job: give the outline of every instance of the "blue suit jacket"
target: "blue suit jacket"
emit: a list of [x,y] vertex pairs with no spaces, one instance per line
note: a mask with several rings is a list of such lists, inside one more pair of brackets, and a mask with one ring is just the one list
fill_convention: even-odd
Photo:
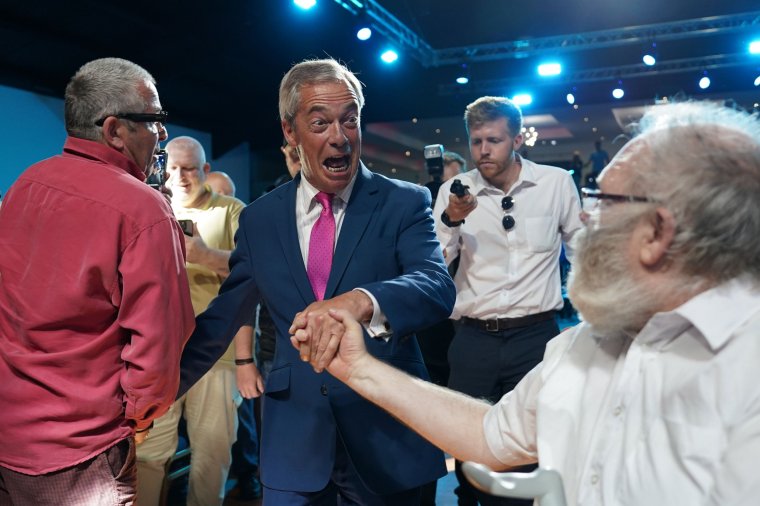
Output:
[[[369,403],[326,372],[317,375],[309,364],[301,362],[290,342],[287,331],[296,313],[316,300],[307,277],[298,240],[295,216],[297,179],[250,204],[241,214],[236,247],[230,259],[231,271],[218,296],[197,320],[197,326],[182,355],[180,396],[222,355],[238,328],[247,322],[260,299],[267,304],[277,329],[277,346],[272,369],[266,384],[263,411],[261,455],[263,484],[272,489],[299,491],[319,491],[327,485],[334,463],[336,439],[339,433],[360,476],[369,489],[378,494],[395,493],[433,480],[446,473],[442,453],[373,404]],[[430,195],[426,189],[374,174],[361,165],[341,228],[324,299],[361,287],[374,294],[394,333],[387,342],[364,335],[369,353],[413,375],[428,378],[413,332],[450,316],[456,291],[444,263],[431,216]]]

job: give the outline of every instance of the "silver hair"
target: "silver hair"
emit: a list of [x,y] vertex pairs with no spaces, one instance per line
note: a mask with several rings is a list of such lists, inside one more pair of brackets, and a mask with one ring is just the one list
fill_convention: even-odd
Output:
[[165,145],[165,149],[169,152],[169,156],[171,156],[170,152],[174,149],[192,150],[199,163],[199,168],[202,168],[207,161],[205,150],[201,143],[195,138],[188,136],[179,136],[172,139]]
[[668,253],[669,258],[692,283],[701,280],[711,285],[721,283],[742,275],[750,275],[755,282],[760,282],[760,124],[757,115],[710,103],[687,102],[652,108],[638,124],[639,137],[633,142],[642,142],[642,156],[636,158],[636,165],[631,183],[631,192],[644,194],[661,202],[673,213],[677,225],[675,237]]
[[117,58],[104,58],[89,62],[81,67],[68,83],[65,92],[65,128],[69,136],[91,140],[99,140],[102,135],[102,128],[95,126],[95,122],[104,117],[118,113],[133,112],[143,112],[146,107],[146,98],[140,93],[139,84],[147,82],[155,84],[154,78],[144,69],[138,65],[126,60]]
[[364,105],[364,97],[362,91],[362,84],[348,68],[334,59],[319,59],[317,60],[307,60],[293,66],[285,75],[280,83],[279,94],[279,112],[281,120],[286,121],[289,125],[293,126],[300,100],[300,90],[303,85],[336,82],[346,82],[356,95],[360,111]]

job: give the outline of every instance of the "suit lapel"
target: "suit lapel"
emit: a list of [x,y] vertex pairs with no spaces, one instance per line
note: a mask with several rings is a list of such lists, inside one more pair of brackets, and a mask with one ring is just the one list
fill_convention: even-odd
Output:
[[364,234],[375,209],[379,203],[379,191],[371,173],[362,163],[347,206],[341,228],[325,293],[325,299],[333,297],[336,289],[360,240]]
[[297,225],[295,210],[296,204],[296,194],[301,175],[299,173],[293,181],[289,183],[285,191],[277,193],[280,200],[280,208],[285,219],[276,220],[276,227],[283,251],[295,284],[306,305],[314,301],[315,297],[307,276],[296,229]]

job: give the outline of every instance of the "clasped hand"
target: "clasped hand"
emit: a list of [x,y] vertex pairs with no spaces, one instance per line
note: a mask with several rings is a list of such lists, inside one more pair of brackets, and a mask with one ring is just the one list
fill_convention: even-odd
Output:
[[[327,300],[314,302],[301,312],[297,313],[289,330],[292,345],[298,350],[301,360],[310,363],[314,368],[316,372],[322,372],[337,354],[339,345],[346,331],[346,327],[342,321],[335,316],[338,312],[353,320],[361,321],[365,319],[369,308],[370,317],[372,304],[367,295],[359,291],[351,291]],[[361,326],[358,331],[361,337]]]

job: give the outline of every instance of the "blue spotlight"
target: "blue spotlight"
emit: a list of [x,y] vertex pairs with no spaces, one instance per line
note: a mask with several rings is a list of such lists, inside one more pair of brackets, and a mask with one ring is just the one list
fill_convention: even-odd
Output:
[[561,64],[554,62],[549,63],[545,63],[538,66],[538,74],[545,77],[550,76],[555,76],[561,74]]
[[469,81],[468,77],[464,76],[461,76],[456,78],[456,82],[459,84],[463,85],[468,83]]
[[760,40],[755,40],[757,41],[752,41],[749,45],[749,52],[752,54],[760,54]]
[[512,100],[515,104],[519,106],[523,106],[528,105],[532,103],[532,95],[525,93],[521,93],[513,96]]
[[612,96],[616,99],[620,99],[624,96],[625,92],[622,88],[619,87],[612,90]]
[[645,54],[642,58],[643,63],[648,66],[654,66],[656,63],[656,59],[654,55],[650,54]]
[[364,41],[368,40],[372,35],[372,31],[370,27],[365,26],[360,28],[356,31],[356,36],[358,40]]
[[569,92],[566,96],[567,103],[571,105],[575,103],[575,98],[574,94],[570,93]]
[[306,10],[310,9],[316,5],[316,0],[293,0],[293,3],[300,8],[304,10]]
[[389,49],[381,53],[381,57],[382,61],[388,64],[395,62],[398,58],[398,54],[395,50]]
[[705,76],[701,77],[698,83],[700,89],[706,89],[710,86],[711,82],[710,78],[709,77],[705,75]]

